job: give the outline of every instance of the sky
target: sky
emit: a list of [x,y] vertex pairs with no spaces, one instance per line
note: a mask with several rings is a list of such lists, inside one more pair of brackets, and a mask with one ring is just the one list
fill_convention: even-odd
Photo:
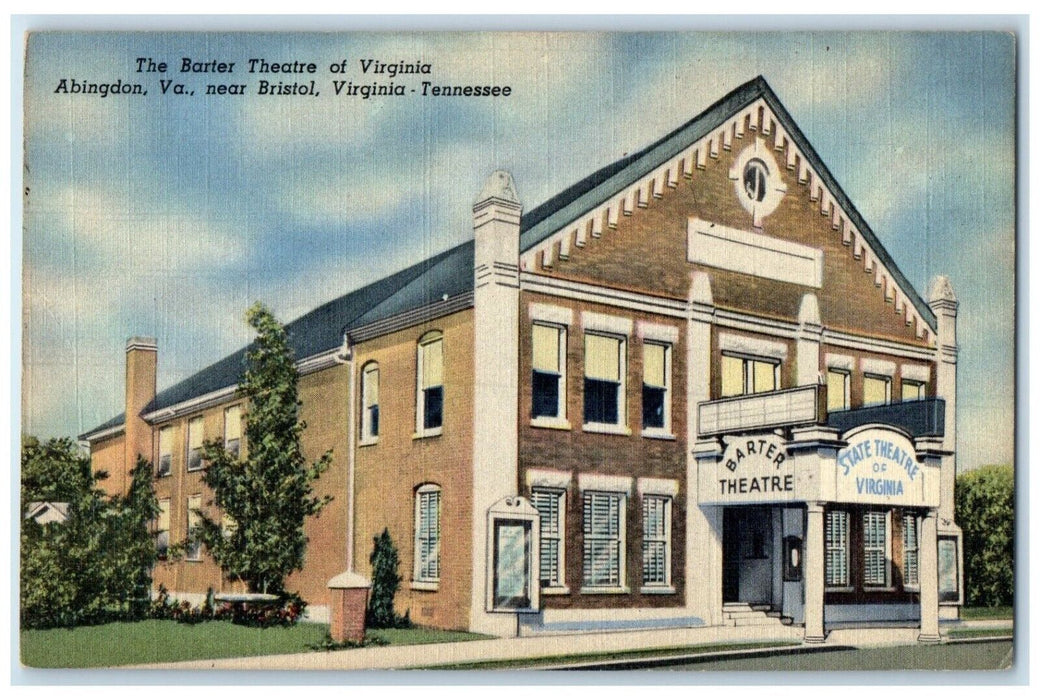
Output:
[[[493,169],[510,170],[526,210],[595,170],[654,141],[747,80],[763,75],[908,279],[923,297],[933,275],[948,274],[959,301],[958,468],[1012,461],[1014,444],[1015,48],[1011,35],[996,33],[828,33],[290,34],[41,33],[31,37],[26,54],[23,264],[23,433],[47,437],[81,434],[122,411],[125,340],[138,334],[158,339],[160,390],[250,342],[244,309],[262,299],[286,322],[330,299],[472,237],[472,202]],[[331,80],[392,82],[389,76],[362,73],[360,61],[431,63],[431,76],[400,76],[392,81],[418,88],[420,78],[438,83],[510,85],[509,98],[336,97]],[[62,79],[84,83],[141,83],[148,95],[105,97],[55,92]],[[316,63],[314,76],[247,74],[249,58]],[[313,77],[320,96],[290,97],[255,94],[259,79],[309,82]],[[236,62],[231,74],[182,74],[183,60]],[[248,95],[203,96],[206,83],[248,84]],[[141,56],[169,63],[166,75],[135,72]],[[160,78],[186,84],[196,95],[161,94]],[[347,73],[332,76],[329,66],[346,60]]]

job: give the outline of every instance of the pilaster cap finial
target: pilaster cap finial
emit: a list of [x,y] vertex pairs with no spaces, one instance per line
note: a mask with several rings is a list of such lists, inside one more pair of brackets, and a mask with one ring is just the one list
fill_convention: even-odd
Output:
[[479,204],[490,199],[496,199],[519,205],[520,203],[512,176],[508,171],[502,170],[495,170],[487,179],[475,203]]
[[148,350],[153,351],[157,350],[157,341],[155,337],[137,336],[129,337],[126,343],[126,351],[128,352],[132,350]]
[[930,304],[941,301],[956,302],[957,300],[948,276],[940,275],[933,278],[929,287],[928,299]]

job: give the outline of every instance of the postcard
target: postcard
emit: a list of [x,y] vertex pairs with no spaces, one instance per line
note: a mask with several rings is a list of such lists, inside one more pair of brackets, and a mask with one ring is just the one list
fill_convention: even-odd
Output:
[[27,668],[312,669],[1008,670],[1014,663],[1016,35],[1002,32],[282,32],[34,31],[26,34],[24,92],[20,659]]

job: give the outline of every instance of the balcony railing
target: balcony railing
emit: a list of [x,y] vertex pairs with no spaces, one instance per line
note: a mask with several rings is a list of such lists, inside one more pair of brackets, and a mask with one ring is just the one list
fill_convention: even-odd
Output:
[[898,427],[913,437],[940,437],[944,435],[945,421],[945,401],[940,398],[925,399],[832,412],[827,415],[826,424],[843,432],[861,425],[876,423]]
[[700,403],[698,407],[698,433],[703,437],[733,433],[812,425],[826,425],[843,433],[858,426],[870,424],[884,424],[902,429],[912,437],[944,436],[945,403],[943,399],[935,398],[831,412],[826,411],[827,399],[825,385],[809,385],[783,390],[731,397]]
[[825,419],[826,387],[821,385],[809,385],[790,389],[732,397],[700,403],[698,407],[698,430],[701,437],[734,432],[823,423]]

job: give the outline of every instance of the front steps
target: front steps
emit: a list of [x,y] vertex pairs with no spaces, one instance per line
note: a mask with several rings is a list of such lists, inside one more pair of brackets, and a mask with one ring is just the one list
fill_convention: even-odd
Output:
[[745,603],[723,603],[723,626],[732,627],[754,626],[758,627],[769,626],[776,626],[780,627],[792,624],[792,618],[783,616],[768,605],[753,605]]

